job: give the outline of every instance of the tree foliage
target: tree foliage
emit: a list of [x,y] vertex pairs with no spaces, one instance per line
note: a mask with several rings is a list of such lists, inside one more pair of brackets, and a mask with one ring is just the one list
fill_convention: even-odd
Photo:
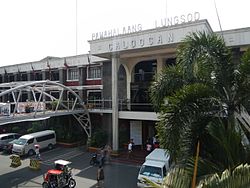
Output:
[[235,112],[240,113],[240,107],[245,105],[249,101],[250,83],[250,50],[247,51],[238,62],[232,61],[233,57],[231,51],[225,44],[223,38],[214,34],[208,34],[204,32],[193,33],[186,37],[177,49],[177,61],[175,66],[168,67],[155,77],[150,89],[150,97],[155,109],[160,115],[160,120],[157,126],[158,136],[162,147],[168,149],[176,164],[184,165],[185,169],[192,169],[193,165],[190,161],[195,154],[197,141],[199,140],[201,145],[199,165],[210,170],[198,170],[198,179],[206,174],[221,173],[227,168],[230,173],[237,166],[248,161],[249,153],[242,141],[242,137],[245,133],[244,130],[236,120]]

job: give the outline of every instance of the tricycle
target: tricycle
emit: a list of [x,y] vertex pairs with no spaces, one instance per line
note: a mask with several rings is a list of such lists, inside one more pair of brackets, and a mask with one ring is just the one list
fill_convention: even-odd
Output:
[[42,184],[43,188],[73,188],[76,186],[76,182],[72,175],[71,169],[69,168],[69,164],[71,164],[71,162],[64,160],[59,160],[55,161],[55,168],[53,169],[48,170],[46,174],[44,176],[44,181]]

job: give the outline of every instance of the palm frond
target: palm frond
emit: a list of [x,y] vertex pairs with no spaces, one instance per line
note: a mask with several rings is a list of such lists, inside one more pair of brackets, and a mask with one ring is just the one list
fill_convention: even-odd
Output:
[[152,82],[150,89],[149,87],[150,98],[154,107],[156,111],[159,111],[161,107],[164,102],[165,97],[173,94],[174,92],[182,87],[184,83],[182,74],[180,70],[179,66],[172,66],[163,70],[163,72],[156,77],[154,82]]
[[197,188],[220,188],[224,187],[231,188],[248,188],[250,185],[250,165],[246,164],[245,165],[241,164],[234,169],[232,173],[231,174],[229,170],[225,170],[222,174],[222,175],[217,174],[217,173],[210,177],[203,180],[199,182],[199,184]]

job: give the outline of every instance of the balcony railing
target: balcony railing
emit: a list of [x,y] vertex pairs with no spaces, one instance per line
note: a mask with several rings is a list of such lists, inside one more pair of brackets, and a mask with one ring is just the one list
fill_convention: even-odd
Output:
[[[125,99],[119,99],[118,107],[119,111],[141,111],[154,112],[153,107],[151,103],[133,103],[129,100]],[[88,109],[94,109],[107,110],[111,110],[112,108],[112,100],[102,99],[97,99],[95,100],[88,100],[86,101],[86,105]]]

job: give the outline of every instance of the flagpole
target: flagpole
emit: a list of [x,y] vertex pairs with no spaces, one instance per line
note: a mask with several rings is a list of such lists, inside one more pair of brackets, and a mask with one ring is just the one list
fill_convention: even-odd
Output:
[[167,0],[166,1],[166,16],[165,14],[167,20]]
[[78,38],[78,34],[77,30],[78,30],[77,24],[78,20],[77,15],[78,17],[77,13],[78,11],[77,6],[78,8],[77,0],[76,1],[76,56],[78,52],[77,51],[78,41],[77,43]]
[[217,17],[219,24],[220,29],[223,40],[224,38],[224,37],[221,24],[220,18],[218,12],[217,6],[216,5],[216,1],[214,0],[214,4],[216,12]]

